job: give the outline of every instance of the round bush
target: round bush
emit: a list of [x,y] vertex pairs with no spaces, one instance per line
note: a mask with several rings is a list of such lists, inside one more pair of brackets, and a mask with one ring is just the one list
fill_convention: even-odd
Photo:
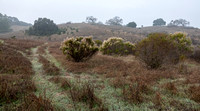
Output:
[[103,54],[110,55],[123,55],[134,54],[135,50],[135,45],[129,42],[123,42],[125,41],[121,38],[116,37],[113,37],[109,38],[110,39],[104,41],[100,49]]
[[103,42],[100,40],[95,40],[95,42],[97,46],[101,46]]
[[140,59],[146,63],[146,65],[153,69],[158,68],[163,64],[166,63],[178,63],[178,62],[180,59],[185,57],[191,51],[192,51],[191,41],[189,38],[188,39],[184,33],[176,33],[168,35],[169,34],[161,33],[151,33],[153,34],[149,34],[148,37],[139,42],[136,46],[137,54],[136,54]]
[[188,38],[186,33],[185,33],[177,32],[173,34],[168,35],[170,36],[170,40],[171,38],[174,42],[174,43],[178,49],[178,52],[179,56],[187,56],[191,55],[193,50],[191,38],[190,40],[189,36]]
[[168,36],[167,34],[163,33],[152,33],[154,34],[149,34],[148,37],[139,42],[136,46],[137,48],[136,56],[137,56],[143,61],[147,64],[146,65],[153,69],[158,68],[165,62],[167,62],[167,60],[165,59],[174,58],[173,56],[177,56],[176,55],[176,53],[172,56],[171,57],[172,53],[175,52],[176,52],[176,48],[173,42]]
[[92,37],[81,37],[75,38],[71,37],[73,38],[68,38],[63,41],[60,48],[67,57],[68,60],[71,60],[76,62],[80,62],[85,61],[89,59],[98,51],[98,47],[96,46],[94,40],[93,42]]

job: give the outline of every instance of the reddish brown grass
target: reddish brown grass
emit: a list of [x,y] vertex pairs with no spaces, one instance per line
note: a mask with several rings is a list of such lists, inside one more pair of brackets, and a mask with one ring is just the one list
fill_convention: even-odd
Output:
[[74,107],[75,106],[75,102],[83,102],[89,105],[89,108],[93,110],[95,107],[96,111],[98,109],[100,111],[107,111],[108,109],[103,106],[102,100],[97,97],[94,92],[94,86],[92,84],[88,83],[82,83],[81,85],[77,87],[78,86],[70,88],[69,93],[70,96],[74,103]]
[[43,68],[45,72],[45,74],[50,75],[59,75],[60,73],[60,69],[58,68],[52,63],[45,58],[43,56],[39,55],[39,63],[40,61],[43,65]]
[[186,104],[188,105],[181,103],[181,102],[176,100],[172,100],[171,102],[170,100],[170,105],[174,107],[179,111],[198,111],[198,109],[195,109],[194,106],[193,108],[191,103]]
[[67,89],[72,87],[71,83],[70,82],[67,78],[56,76],[53,77],[48,80],[58,84],[59,83],[60,83],[62,88]]
[[30,61],[20,53],[16,51],[12,48],[9,47],[11,46],[6,45],[2,44],[4,45],[0,45],[0,73],[4,73],[17,74],[24,74],[29,75],[33,74],[32,67],[32,65]]
[[38,48],[38,53],[41,54],[45,54],[46,53],[45,50],[47,47],[47,45],[43,45]]
[[[131,56],[130,58],[134,60],[130,61],[126,61],[122,59],[124,58],[118,57],[107,56],[99,54],[95,56],[90,60],[86,62],[79,63],[75,63],[70,61],[67,61],[65,57],[59,49],[60,44],[58,42],[56,43],[50,43],[49,46],[49,50],[52,55],[60,62],[61,62],[66,69],[71,72],[76,73],[87,73],[92,74],[96,73],[97,74],[102,74],[106,76],[104,77],[109,77],[109,78],[113,77],[117,77],[114,84],[117,84],[117,81],[121,82],[123,81],[126,82],[124,83],[136,81],[134,80],[138,78],[140,79],[147,83],[157,83],[155,82],[163,78],[169,78],[173,79],[177,77],[176,76],[177,72],[175,68],[172,68],[170,67],[158,70],[149,70],[146,68],[145,68],[144,64],[139,61],[140,60],[135,59]],[[126,79],[125,81],[122,79]]]
[[37,97],[35,94],[32,93],[30,94],[26,96],[25,96],[23,101],[25,101],[16,109],[19,111],[53,111],[55,110],[53,106],[52,107],[52,102],[48,99],[47,99],[45,95]]
[[156,107],[160,107],[162,105],[162,101],[161,94],[158,92],[157,91],[153,100],[154,103]]
[[190,98],[196,102],[200,103],[200,86],[192,86],[188,89],[190,97]]
[[27,51],[28,50],[29,50],[34,47],[36,47],[44,43],[41,41],[32,40],[20,39],[3,39],[5,43],[9,45],[9,47],[11,47],[13,49],[21,51],[28,54],[29,53],[31,52]]
[[199,84],[200,84],[200,69],[198,66],[197,68],[193,68],[192,72],[189,74],[185,76],[186,80],[186,83],[189,84],[196,84],[194,83]]
[[6,103],[10,103],[17,100],[21,98],[22,95],[30,92],[36,91],[36,87],[34,83],[32,82],[30,77],[25,75],[0,75],[0,104],[1,102],[5,103],[4,102]]
[[148,83],[143,82],[145,81],[140,80],[136,80],[136,82],[132,84],[128,85],[128,88],[127,86],[123,86],[122,90],[123,88],[122,92],[124,100],[126,101],[128,100],[130,102],[137,104],[142,103],[144,100],[143,94],[148,94],[153,91],[151,89],[147,84]]
[[174,83],[170,82],[165,84],[164,83],[164,88],[171,92],[173,94],[177,94],[178,92],[178,90]]

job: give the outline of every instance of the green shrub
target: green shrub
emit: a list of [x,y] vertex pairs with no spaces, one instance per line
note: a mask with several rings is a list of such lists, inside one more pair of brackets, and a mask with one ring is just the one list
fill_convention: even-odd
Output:
[[177,33],[171,34],[169,35],[172,40],[173,40],[175,44],[178,49],[178,52],[179,56],[187,56],[191,54],[192,54],[193,48],[191,45],[192,45],[192,42],[190,38],[186,36],[188,35],[187,34],[179,32],[175,32]]
[[148,37],[139,42],[136,46],[137,47],[136,51],[137,50],[136,54],[140,59],[146,63],[146,65],[153,69],[158,68],[165,62],[169,59],[174,58],[175,55],[176,57],[176,48],[173,42],[168,36],[167,34],[163,33],[151,33],[153,34],[149,34]]
[[112,37],[108,39],[109,40],[104,41],[101,47],[101,49],[100,49],[103,54],[110,55],[123,55],[134,54],[135,50],[135,45],[129,42],[123,42],[125,41],[121,38],[116,37]]
[[187,35],[183,33],[176,33],[168,35],[169,34],[161,33],[151,33],[153,34],[149,34],[148,37],[139,42],[136,47],[137,47],[137,54],[135,54],[151,68],[153,69],[155,68],[159,68],[162,64],[167,63],[178,63],[180,59],[185,58],[185,56],[192,52],[191,40],[185,36]]
[[95,40],[95,42],[97,46],[101,46],[103,42],[100,40]]
[[191,58],[198,62],[200,62],[200,47],[196,47],[193,54],[192,53]]
[[91,37],[83,37],[85,38],[81,37],[75,38],[71,37],[73,38],[68,38],[63,41],[61,45],[61,49],[63,52],[67,57],[67,59],[77,62],[80,62],[85,61],[89,59],[98,51],[98,47],[95,44]]

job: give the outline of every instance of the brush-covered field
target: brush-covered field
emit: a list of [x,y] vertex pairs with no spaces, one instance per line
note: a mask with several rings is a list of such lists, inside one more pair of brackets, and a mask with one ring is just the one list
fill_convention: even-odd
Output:
[[[200,111],[200,64],[195,59],[187,58],[177,64],[164,65],[157,69],[150,69],[139,59],[135,55],[121,56],[115,56],[103,55],[100,51],[89,60],[85,62],[75,62],[67,60],[60,49],[61,43],[60,41],[47,40],[43,40],[39,37],[40,40],[12,38],[6,37],[5,33],[0,40],[0,111],[151,111]],[[27,35],[22,35],[26,38],[27,38]],[[80,28],[77,32],[81,32]]]

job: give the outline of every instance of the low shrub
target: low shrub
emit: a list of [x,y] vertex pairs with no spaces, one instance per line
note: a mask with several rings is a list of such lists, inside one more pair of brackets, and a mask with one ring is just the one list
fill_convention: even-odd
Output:
[[44,96],[46,95],[42,96],[40,95],[38,98],[35,94],[31,93],[31,94],[25,96],[23,100],[24,102],[16,109],[19,111],[53,111],[55,110],[53,106],[51,101]]
[[185,33],[177,32],[173,34],[170,34],[169,36],[171,40],[173,40],[174,43],[178,50],[177,51],[177,52],[180,58],[180,56],[187,56],[192,54],[193,48],[191,45],[192,45],[192,42],[190,38],[186,36],[188,35]]
[[57,84],[60,83],[61,83],[61,87],[65,89],[68,89],[72,87],[71,83],[67,78],[56,76],[53,77],[48,80]]
[[108,111],[108,109],[107,108],[103,106],[102,100],[98,98],[95,94],[94,89],[95,89],[93,85],[89,83],[80,83],[83,84],[77,87],[77,86],[72,87],[69,91],[71,98],[73,101],[74,102],[83,102],[87,104],[88,106],[89,104],[89,108],[92,109],[96,109],[100,110],[100,109],[104,111]]
[[134,54],[135,50],[135,45],[129,42],[125,42],[122,38],[114,37],[113,37],[109,38],[110,39],[104,41],[101,47],[101,49],[100,49],[103,54],[108,55],[125,55]]
[[24,94],[31,92],[32,92],[36,91],[36,87],[34,83],[31,81],[29,76],[21,75],[0,75],[0,107],[1,105],[1,104],[6,103],[10,103],[15,101],[21,98],[23,95]]
[[81,37],[75,38],[71,37],[73,38],[68,38],[63,41],[60,48],[67,57],[68,60],[71,60],[76,62],[80,62],[85,61],[89,59],[98,51],[98,47],[96,46],[94,41],[93,41],[91,37],[83,37],[85,38]]
[[150,88],[144,81],[138,80],[137,81],[137,82],[133,84],[128,85],[128,87],[126,86],[124,86],[122,92],[124,100],[128,101],[132,103],[138,104],[144,102],[144,99],[143,94],[146,94],[151,93],[151,89]]
[[50,75],[59,75],[60,73],[60,69],[57,67],[52,63],[45,58],[43,56],[39,55],[39,63],[40,61],[43,65],[43,68],[45,72],[45,74]]
[[103,42],[100,40],[95,40],[95,42],[97,46],[101,46]]
[[193,55],[192,53],[191,58],[198,62],[200,62],[200,48],[199,47],[195,49]]
[[175,85],[174,83],[170,82],[168,83],[166,83],[164,87],[166,88],[164,89],[166,89],[172,93],[173,95],[177,94],[178,90]]
[[190,97],[190,98],[196,102],[200,103],[200,86],[192,86],[188,89]]
[[163,33],[151,33],[153,34],[149,34],[148,37],[139,42],[136,47],[137,47],[137,49],[136,56],[137,56],[143,61],[147,64],[146,65],[153,69],[159,68],[164,62],[167,62],[166,58],[167,59],[175,58],[173,57],[176,56],[176,48],[173,42],[168,36],[167,34]]
[[139,42],[136,46],[137,54],[135,54],[151,68],[154,69],[161,67],[162,64],[173,63],[177,63],[184,58],[190,54],[191,54],[192,50],[191,41],[189,38],[187,38],[186,34],[182,33],[176,33],[168,35],[169,34],[161,33],[151,33],[153,34],[149,34],[148,37]]

